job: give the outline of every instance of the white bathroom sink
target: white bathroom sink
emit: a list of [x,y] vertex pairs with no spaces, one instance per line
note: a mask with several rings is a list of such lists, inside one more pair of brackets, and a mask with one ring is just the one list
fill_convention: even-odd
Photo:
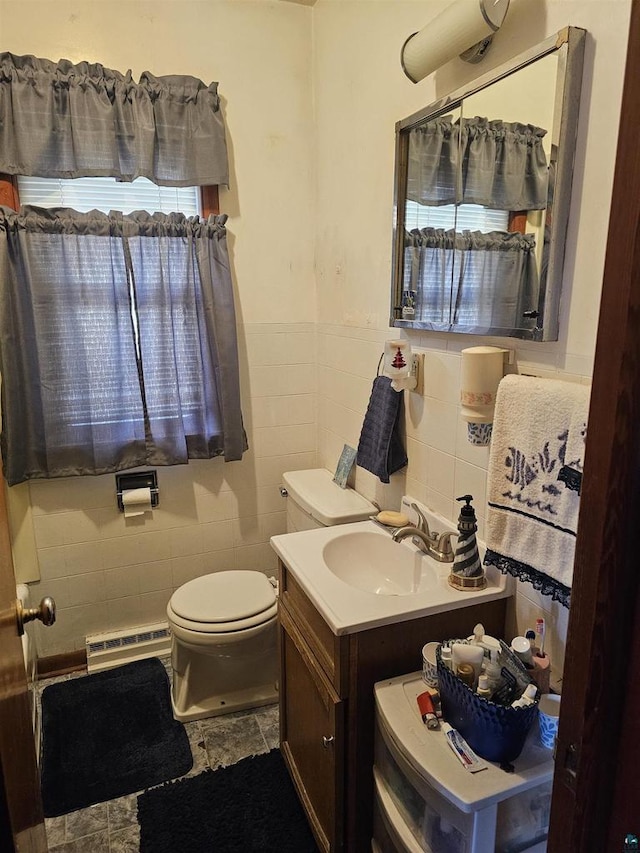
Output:
[[[492,566],[486,567],[487,585],[486,589],[460,592],[447,583],[452,564],[439,563],[419,550],[409,538],[397,543],[391,539],[390,533],[371,520],[274,536],[270,539],[272,547],[336,635],[345,634],[454,609],[509,596],[512,588],[508,579]],[[451,524],[435,514],[429,514],[428,520],[433,530],[451,529]]]
[[437,588],[438,576],[432,564],[421,551],[407,548],[387,537],[376,535],[370,531],[345,532],[324,544],[322,555],[327,568],[338,578],[345,583],[360,590],[379,595],[398,596],[414,594]]

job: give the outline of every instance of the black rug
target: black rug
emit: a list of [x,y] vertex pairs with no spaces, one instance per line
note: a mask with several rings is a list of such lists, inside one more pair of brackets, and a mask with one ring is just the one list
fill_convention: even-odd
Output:
[[183,724],[174,720],[171,708],[168,677],[163,664],[156,658],[135,662],[95,674],[58,683],[45,688],[42,695],[42,751],[41,785],[45,817],[51,817],[139,791],[185,774],[191,769],[193,762],[189,741]]
[[140,826],[140,853],[257,853],[317,853],[317,847],[279,750],[275,749],[269,753],[244,759],[234,765],[168,784],[141,794],[138,798],[138,819]]

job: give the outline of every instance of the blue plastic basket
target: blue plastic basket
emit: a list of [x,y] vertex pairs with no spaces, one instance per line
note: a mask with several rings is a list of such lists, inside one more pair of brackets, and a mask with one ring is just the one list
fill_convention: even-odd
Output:
[[[537,699],[533,704],[519,708],[500,705],[477,694],[457,677],[441,660],[440,646],[436,652],[439,688],[443,718],[458,731],[476,753],[487,760],[499,762],[511,762],[520,755],[529,731],[538,715]],[[510,656],[521,673],[522,683],[533,683],[519,661],[503,642],[503,652]],[[463,640],[452,640],[448,643],[466,642]]]

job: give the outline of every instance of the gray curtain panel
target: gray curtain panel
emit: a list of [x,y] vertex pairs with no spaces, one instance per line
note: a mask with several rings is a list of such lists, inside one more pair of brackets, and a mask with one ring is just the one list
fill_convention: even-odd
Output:
[[234,302],[226,241],[225,216],[186,219],[182,214],[81,214],[71,210],[24,207],[18,212],[0,207],[0,368],[2,375],[2,450],[5,476],[10,486],[28,479],[104,473],[147,464],[166,465],[223,455],[226,461],[240,459],[247,445],[242,423]]
[[513,211],[543,209],[547,206],[548,171],[546,155],[541,142],[547,130],[530,125],[511,123],[479,117],[451,121],[451,115],[435,119],[410,131],[408,158],[407,199],[424,205],[465,204],[478,204],[492,209]]
[[228,167],[224,125],[216,82],[207,85],[197,78],[185,75],[155,76],[148,72],[142,74],[139,83],[134,82],[129,70],[125,75],[96,63],[81,62],[75,65],[67,60],[53,61],[3,52],[0,56],[0,172],[19,175],[61,178],[112,176],[127,182],[141,176],[165,186],[228,185]]
[[412,280],[409,289],[416,291],[416,320],[431,323],[436,330],[446,331],[455,326],[480,334],[489,329],[533,328],[536,321],[523,318],[523,311],[537,308],[539,284],[534,252],[535,242],[534,236],[508,232],[493,232],[487,233],[426,228],[407,232],[405,240],[405,269],[412,269]]

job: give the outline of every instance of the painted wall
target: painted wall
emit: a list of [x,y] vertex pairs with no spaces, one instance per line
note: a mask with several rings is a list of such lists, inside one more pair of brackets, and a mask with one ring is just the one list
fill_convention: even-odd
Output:
[[[588,30],[571,218],[568,232],[559,342],[539,344],[456,335],[410,332],[411,343],[425,351],[425,395],[409,394],[406,409],[408,468],[385,486],[363,469],[356,469],[356,488],[385,507],[398,507],[400,495],[407,492],[452,520],[458,517],[455,496],[469,492],[474,495],[482,534],[488,449],[469,445],[459,413],[460,349],[488,342],[515,349],[517,371],[587,383],[591,377],[615,153],[630,3],[614,0],[571,2],[564,0],[512,0],[507,18],[481,68],[455,59],[415,86],[402,73],[398,54],[404,41],[449,4],[445,2],[336,2],[319,0],[314,12],[317,172],[317,314],[318,318],[319,460],[330,468],[345,443],[356,446],[384,339],[397,336],[387,326],[390,298],[394,144],[394,123],[536,44],[570,23]],[[562,671],[568,611],[538,595],[529,584],[519,584],[511,618],[512,633],[522,632],[543,614],[551,627],[548,645],[557,677]]]
[[[416,86],[400,71],[399,52],[404,39],[449,4],[446,0],[320,0],[312,7],[269,0],[62,2],[0,0],[0,49],[52,58],[87,59],[122,70],[185,73],[220,81],[231,157],[232,188],[220,198],[228,223],[236,286],[244,409],[251,450],[241,463],[197,462],[183,468],[160,469],[161,506],[150,522],[127,524],[116,509],[112,476],[37,483],[30,486],[42,581],[35,594],[54,594],[59,604],[59,625],[40,633],[43,655],[83,646],[85,633],[158,620],[174,587],[207,570],[240,567],[274,570],[268,537],[285,529],[278,487],[282,471],[319,462],[333,469],[344,443],[356,445],[387,326],[390,286],[394,135],[395,122],[472,79],[479,70],[456,59]],[[482,67],[483,73],[571,23],[589,30],[562,305],[560,341],[534,345],[496,339],[491,342],[516,348],[518,370],[588,382],[591,376],[631,0],[512,0],[508,17]],[[458,412],[460,350],[481,340],[464,336],[411,333],[412,343],[426,351],[425,395],[409,395],[406,421],[409,468],[385,486],[359,468],[356,487],[385,506],[395,508],[406,491],[452,519],[456,494],[474,493],[482,522],[488,452],[469,445]],[[553,625],[550,647],[556,671],[561,671],[567,612],[547,604],[529,588],[521,587],[512,613],[513,630],[525,628],[542,612]]]
[[254,567],[271,575],[277,567],[268,537],[285,531],[284,502],[278,490],[283,471],[314,466],[316,445],[315,290],[313,267],[314,203],[313,122],[311,92],[311,9],[277,0],[197,2],[96,2],[49,2],[0,0],[0,49],[54,59],[89,60],[123,71],[131,67],[136,80],[144,69],[159,75],[183,73],[218,82],[226,120],[231,169],[231,189],[221,191],[221,209],[229,215],[228,230],[235,282],[244,414],[250,448],[242,462],[225,464],[220,459],[158,470],[161,506],[150,519],[126,521],[116,508],[114,475],[30,484],[34,528],[42,579],[31,596],[52,595],[58,603],[58,624],[47,630],[38,625],[41,656],[83,647],[86,633],[144,624],[163,619],[170,593],[183,582],[211,570]]

